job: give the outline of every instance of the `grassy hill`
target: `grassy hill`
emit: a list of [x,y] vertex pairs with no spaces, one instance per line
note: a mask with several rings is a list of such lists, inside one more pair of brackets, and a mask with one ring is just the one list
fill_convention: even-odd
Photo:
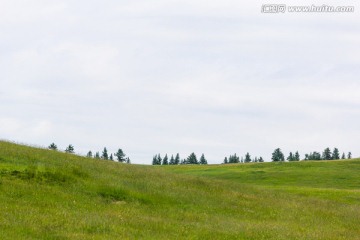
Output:
[[0,239],[245,239],[360,239],[360,160],[277,163],[199,166],[146,166],[121,164],[108,161],[94,160],[68,154],[13,144],[0,141]]

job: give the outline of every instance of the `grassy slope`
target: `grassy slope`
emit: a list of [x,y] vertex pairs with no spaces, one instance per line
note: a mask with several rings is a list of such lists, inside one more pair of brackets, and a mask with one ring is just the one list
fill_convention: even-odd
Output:
[[170,239],[359,239],[360,233],[360,160],[317,162],[306,162],[278,164],[272,163],[238,165],[198,166],[147,166],[129,165],[83,158],[72,155],[0,142],[0,239]]

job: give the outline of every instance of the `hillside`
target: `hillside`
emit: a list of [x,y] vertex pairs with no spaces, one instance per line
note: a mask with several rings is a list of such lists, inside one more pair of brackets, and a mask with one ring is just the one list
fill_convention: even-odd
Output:
[[360,160],[277,163],[195,166],[148,166],[121,164],[108,161],[89,159],[69,154],[14,144],[0,141],[0,239],[245,239],[360,239]]

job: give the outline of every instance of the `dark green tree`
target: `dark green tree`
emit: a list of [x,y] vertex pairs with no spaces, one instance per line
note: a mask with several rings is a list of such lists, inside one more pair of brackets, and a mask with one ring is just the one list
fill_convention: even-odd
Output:
[[200,158],[200,164],[204,164],[203,165],[207,164],[207,159],[206,161],[205,157],[203,153]]
[[314,151],[314,152],[307,154],[305,154],[305,159],[303,160],[322,160],[322,156],[321,155],[319,152]]
[[105,150],[103,150],[101,158],[105,160],[108,160],[109,156],[108,158],[108,152],[105,146],[104,149]]
[[169,162],[169,165],[175,165],[175,159],[173,155],[172,154]]
[[348,154],[348,159],[351,159],[352,157],[352,153],[350,151]]
[[336,148],[334,148],[332,155],[332,159],[336,160],[340,159],[340,154],[338,149]]
[[74,153],[74,146],[70,144],[66,149],[65,152],[70,153]]
[[157,165],[157,155],[155,155],[154,157],[153,155],[152,165]]
[[292,152],[290,152],[288,157],[287,158],[288,161],[294,161],[295,159],[295,158]]
[[110,154],[109,160],[110,159],[111,161],[115,160],[113,158],[113,154]]
[[160,154],[160,152],[157,156],[156,165],[161,165],[162,163],[162,158]]
[[163,165],[168,165],[169,164],[168,159],[167,153],[163,159],[162,164]]
[[272,154],[272,160],[273,162],[284,161],[285,159],[284,160],[284,155],[281,150],[282,149],[278,148],[277,149],[276,148]]
[[300,155],[298,151],[296,151],[294,158],[295,161],[300,161]]
[[117,152],[114,154],[117,158],[118,161],[120,162],[124,162],[126,161],[125,156],[126,156],[123,151],[123,150],[119,148]]
[[346,159],[345,153],[343,152],[341,159]]
[[177,153],[175,159],[175,165],[179,165],[180,163],[180,158],[179,153]]
[[224,164],[228,164],[228,160],[226,156],[224,159]]
[[92,151],[89,151],[86,156],[89,158],[92,158],[93,156]]
[[246,153],[245,157],[245,161],[244,159],[245,163],[248,163],[252,161],[251,158],[250,154],[248,153]]
[[323,160],[332,160],[332,154],[330,148],[326,148],[323,152],[322,157]]
[[57,145],[55,143],[51,143],[48,147],[48,149],[53,150],[57,150]]
[[190,154],[186,160],[186,163],[189,164],[198,164],[198,161],[196,156],[194,152]]
[[99,152],[96,152],[95,157],[95,159],[100,159],[100,155]]
[[261,156],[259,159],[259,162],[264,162],[263,158]]
[[239,163],[240,161],[239,157],[236,155],[236,152],[234,155],[230,155],[228,159],[228,163]]

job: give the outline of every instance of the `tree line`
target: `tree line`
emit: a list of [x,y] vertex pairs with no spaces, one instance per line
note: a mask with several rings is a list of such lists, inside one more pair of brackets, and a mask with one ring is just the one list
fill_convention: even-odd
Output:
[[[340,151],[336,147],[332,150],[328,147],[327,146],[322,153],[315,151],[305,154],[305,158],[301,160],[332,160],[347,159],[351,159],[352,157],[351,151],[350,153],[349,151],[346,157],[344,151],[340,157]],[[280,148],[276,148],[272,154],[272,161],[276,162],[279,161],[285,161],[285,157]],[[288,161],[300,161],[300,156],[298,152],[297,150],[294,155],[291,151],[286,159]]]
[[[311,160],[328,160],[349,159],[353,158],[352,157],[351,151],[346,154],[343,152],[340,157],[340,152],[337,147],[332,150],[327,146],[322,153],[314,151],[306,154],[302,160],[298,151],[292,152],[286,157],[280,148],[275,149],[272,154],[271,159],[274,162],[292,161]],[[152,165],[168,165],[191,164],[208,164],[203,153],[198,161],[195,153],[191,153],[188,157],[180,160],[179,152],[175,156],[175,158],[173,154],[169,160],[167,153],[163,159],[159,154],[153,155]],[[236,153],[224,158],[222,164],[243,163],[248,163],[252,162],[259,163],[264,162],[264,160],[261,156],[259,157],[252,158],[250,154],[246,153],[244,157],[239,158]]]
[[[131,162],[130,158],[126,156],[121,148],[119,148],[115,154],[111,153],[109,154],[107,149],[105,146],[103,150],[100,155],[100,153],[99,151],[94,154],[93,153],[91,150],[87,153],[86,157],[91,158],[97,159],[110,160],[119,162],[126,163],[130,164]],[[71,144],[70,144],[66,147],[65,152],[67,153],[75,154],[74,146]],[[55,143],[51,143],[48,147],[48,149],[57,151],[58,149],[56,144]]]
[[170,165],[189,164],[200,164],[204,165],[208,164],[204,155],[203,153],[198,161],[196,154],[193,151],[188,157],[184,159],[180,159],[180,156],[178,152],[175,156],[174,158],[174,155],[171,155],[170,159],[169,159],[167,154],[166,153],[163,159],[160,154],[157,154],[153,156],[152,165]]

